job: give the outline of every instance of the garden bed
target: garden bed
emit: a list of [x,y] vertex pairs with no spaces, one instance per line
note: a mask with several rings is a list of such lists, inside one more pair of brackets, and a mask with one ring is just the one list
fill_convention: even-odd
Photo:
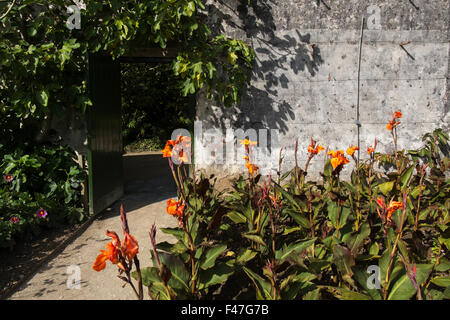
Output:
[[[119,278],[131,287],[139,299],[143,299],[146,291],[151,299],[213,299],[316,300],[320,299],[365,300],[437,300],[450,298],[450,215],[450,181],[447,177],[450,168],[448,135],[439,129],[423,137],[424,147],[417,150],[399,150],[397,144],[397,127],[402,114],[398,110],[386,127],[392,133],[395,153],[389,154],[376,152],[377,142],[367,148],[368,159],[359,162],[356,156],[357,146],[350,146],[346,151],[325,149],[312,139],[308,149],[308,160],[303,167],[296,160],[294,169],[282,174],[280,170],[272,176],[262,177],[252,159],[251,149],[257,142],[240,140],[245,147],[248,173],[235,180],[231,189],[224,192],[218,192],[215,178],[202,175],[188,175],[185,164],[189,162],[184,151],[190,149],[190,138],[180,136],[175,140],[169,140],[163,150],[178,189],[178,197],[167,201],[167,213],[177,219],[179,228],[162,228],[157,231],[176,237],[177,243],[156,242],[157,229],[154,224],[149,231],[152,248],[152,267],[141,266],[138,259],[139,240],[130,235],[125,211],[121,210],[123,237],[112,231],[106,231],[111,240],[96,258],[93,267],[96,271],[104,270],[107,260],[118,266]],[[323,150],[327,155],[320,181],[306,181],[309,162]],[[350,178],[347,182],[339,177],[344,166],[354,166]]]

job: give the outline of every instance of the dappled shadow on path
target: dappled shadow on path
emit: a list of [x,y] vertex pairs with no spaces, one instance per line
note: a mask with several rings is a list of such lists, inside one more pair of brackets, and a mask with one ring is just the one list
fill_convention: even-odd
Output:
[[175,183],[166,158],[163,158],[161,152],[145,152],[139,153],[127,154],[123,156],[124,180],[124,196],[113,204],[102,213],[100,219],[107,219],[113,216],[119,215],[119,210],[115,210],[122,204],[123,204],[127,212],[133,211],[149,205],[158,202],[177,196]]

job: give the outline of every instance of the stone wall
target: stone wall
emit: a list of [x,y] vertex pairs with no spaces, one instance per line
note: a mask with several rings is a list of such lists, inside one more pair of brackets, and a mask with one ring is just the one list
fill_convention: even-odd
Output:
[[[385,127],[393,111],[401,110],[403,114],[399,128],[399,147],[409,149],[420,147],[422,134],[439,127],[448,130],[450,117],[449,76],[449,36],[450,16],[448,0],[395,0],[390,1],[372,0],[367,1],[349,0],[258,0],[249,5],[247,0],[223,0],[219,11],[212,6],[207,11],[210,26],[215,30],[245,41],[254,48],[257,56],[251,84],[247,87],[240,105],[224,110],[199,93],[196,119],[201,122],[203,130],[218,129],[225,133],[226,128],[278,129],[280,146],[284,148],[283,170],[293,167],[295,139],[299,140],[298,162],[303,167],[307,157],[307,147],[311,136],[327,148],[345,150],[349,145],[358,145],[357,102],[359,52],[362,18],[365,18],[363,37],[360,76],[360,133],[361,159],[367,158],[366,148],[373,144],[375,138],[379,141],[377,151],[393,151],[392,138]],[[246,168],[241,164],[209,164],[197,164],[200,169],[223,176],[232,176]],[[323,154],[311,163],[310,177],[316,175],[323,165]],[[211,142],[196,139],[196,156],[208,153],[203,147],[211,147]]]

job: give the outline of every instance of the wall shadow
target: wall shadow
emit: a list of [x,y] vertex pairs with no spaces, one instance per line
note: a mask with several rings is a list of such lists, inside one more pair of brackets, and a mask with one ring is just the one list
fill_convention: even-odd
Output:
[[227,110],[219,117],[211,112],[205,115],[206,121],[218,128],[226,130],[223,120],[235,116],[232,125],[238,128],[246,129],[251,128],[258,129],[263,128],[278,129],[280,133],[286,133],[288,129],[288,123],[295,120],[295,114],[292,105],[294,101],[287,95],[295,92],[293,80],[300,73],[307,72],[310,76],[314,77],[319,69],[320,65],[324,63],[319,46],[311,42],[311,35],[307,33],[303,34],[296,30],[287,32],[282,30],[273,13],[274,7],[278,5],[276,0],[253,0],[249,5],[248,0],[237,0],[233,3],[225,0],[217,0],[215,4],[207,7],[207,12],[204,17],[215,35],[223,33],[243,40],[254,48],[256,56],[256,60],[252,73],[252,81],[244,90],[240,104]]

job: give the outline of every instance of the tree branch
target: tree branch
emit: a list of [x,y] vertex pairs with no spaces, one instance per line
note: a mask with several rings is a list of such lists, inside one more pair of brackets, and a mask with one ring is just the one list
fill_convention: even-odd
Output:
[[5,13],[1,16],[0,15],[0,20],[1,20],[7,16],[11,10],[14,5],[16,1],[17,0],[13,0],[13,1]]

